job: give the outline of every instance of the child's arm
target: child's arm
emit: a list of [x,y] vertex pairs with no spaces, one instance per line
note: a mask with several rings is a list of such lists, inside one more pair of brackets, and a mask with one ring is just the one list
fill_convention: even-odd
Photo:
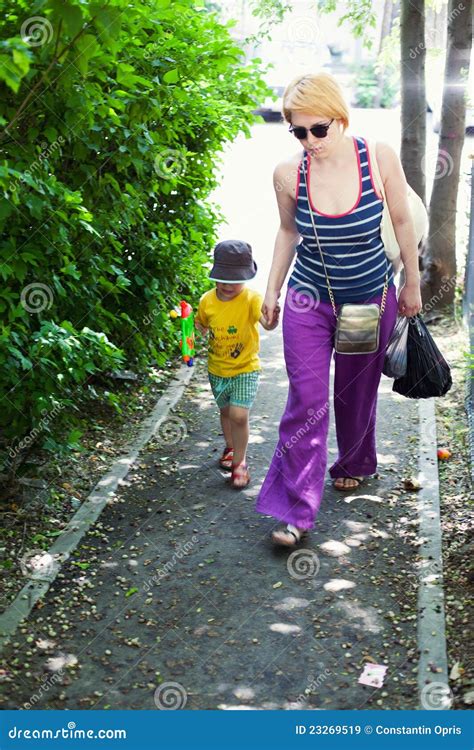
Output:
[[195,325],[198,330],[204,335],[206,335],[208,331],[208,327],[205,327],[199,320],[195,318]]
[[194,320],[195,326],[200,332],[201,334],[206,335],[209,329],[207,316],[205,311],[204,306],[203,298],[201,298],[198,307]]

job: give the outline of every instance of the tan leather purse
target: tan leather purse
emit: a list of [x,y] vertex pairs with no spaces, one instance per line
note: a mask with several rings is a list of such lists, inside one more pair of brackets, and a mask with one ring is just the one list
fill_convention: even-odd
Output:
[[[392,261],[395,274],[400,270],[402,263],[400,251],[387,202],[382,179],[378,165],[376,154],[376,146],[375,142],[367,141],[368,154],[370,159],[374,181],[374,186],[382,196],[384,204],[381,225],[381,236],[387,257]],[[414,225],[416,239],[418,246],[426,232],[428,225],[428,214],[423,202],[416,192],[408,185],[407,188],[407,196],[410,214]]]
[[303,172],[308,200],[308,206],[314,233],[324,269],[330,299],[334,314],[337,320],[335,336],[335,351],[340,354],[364,354],[377,352],[379,345],[380,320],[385,308],[386,298],[388,287],[388,267],[385,274],[385,279],[380,306],[376,303],[365,304],[349,303],[342,304],[338,314],[335,302],[318,236],[315,225],[312,208],[310,204],[306,173],[306,165],[303,157]]

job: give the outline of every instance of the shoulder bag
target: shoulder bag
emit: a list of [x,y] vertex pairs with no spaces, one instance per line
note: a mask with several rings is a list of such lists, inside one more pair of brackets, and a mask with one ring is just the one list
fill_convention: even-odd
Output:
[[[395,274],[399,271],[402,263],[400,249],[396,237],[388,206],[381,176],[376,156],[375,144],[366,140],[368,153],[374,179],[374,186],[382,196],[384,204],[381,225],[381,237],[384,244],[386,254],[393,265]],[[416,192],[408,185],[408,190],[407,194],[410,213],[412,217],[414,225],[417,244],[421,241],[426,231],[428,223],[428,215],[423,202]]]

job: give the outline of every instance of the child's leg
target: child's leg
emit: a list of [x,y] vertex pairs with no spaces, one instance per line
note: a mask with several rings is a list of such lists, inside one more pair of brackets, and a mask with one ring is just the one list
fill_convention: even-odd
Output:
[[249,409],[240,406],[232,405],[229,408],[229,417],[234,455],[233,462],[235,466],[245,461],[249,437]]
[[234,447],[231,425],[230,414],[230,406],[229,404],[220,409],[220,417],[221,425],[225,441],[226,447],[230,449]]
[[232,392],[230,400],[230,418],[234,451],[234,456],[233,463],[234,467],[246,461],[246,454],[249,438],[249,412],[253,404],[258,389],[259,381],[259,370],[246,373],[242,373],[232,378]]

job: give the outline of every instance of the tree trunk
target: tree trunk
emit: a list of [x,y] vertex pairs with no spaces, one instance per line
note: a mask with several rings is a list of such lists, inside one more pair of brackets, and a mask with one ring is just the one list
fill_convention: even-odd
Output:
[[[384,9],[380,33],[379,45],[378,49],[377,58],[379,58],[382,52],[385,39],[389,36],[392,26],[392,22],[393,0],[385,0],[384,5]],[[385,75],[385,70],[381,67],[377,75],[377,92],[374,98],[373,106],[379,108],[382,97]]]
[[409,184],[425,203],[425,177],[422,167],[422,161],[426,146],[426,110],[425,77],[424,0],[402,0],[401,5],[400,35],[401,47],[401,161]]
[[472,28],[471,24],[472,0],[450,0],[448,11],[448,35],[439,142],[435,174],[429,209],[430,221],[428,238],[422,253],[422,289],[423,301],[429,303],[432,309],[438,309],[453,305],[456,279],[456,210],[461,158],[465,132],[465,94],[472,42]]

